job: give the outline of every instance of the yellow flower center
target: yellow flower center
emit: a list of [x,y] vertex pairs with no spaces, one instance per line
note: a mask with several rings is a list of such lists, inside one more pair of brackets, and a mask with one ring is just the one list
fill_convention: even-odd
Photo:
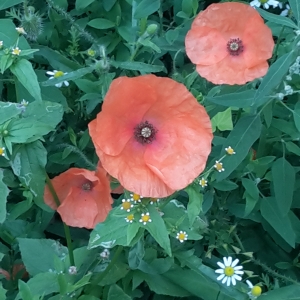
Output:
[[135,201],[141,200],[140,199],[140,195],[133,193],[132,199]]
[[234,274],[234,268],[229,266],[227,266],[226,268],[225,266],[224,273],[225,275],[229,277],[233,276]]
[[89,56],[93,56],[91,57],[95,56],[96,52],[92,49],[89,49],[87,52]]
[[185,233],[181,233],[178,235],[178,239],[181,240],[185,240],[186,236],[186,234]]
[[122,205],[123,209],[126,210],[130,209],[131,207],[131,206],[130,202],[126,202],[128,201],[122,203]]
[[54,78],[56,78],[60,77],[64,75],[64,72],[60,71],[57,71],[56,73],[55,71]]
[[150,218],[150,216],[149,215],[145,215],[141,217],[141,218],[143,222],[148,222]]
[[221,163],[216,163],[215,166],[215,168],[219,171],[223,169],[223,164]]
[[3,155],[4,153],[4,149],[2,148],[0,148],[0,155]]
[[228,147],[226,151],[227,153],[231,155],[234,154],[234,149],[230,147]]
[[262,292],[262,290],[260,286],[254,286],[251,291],[251,294],[256,297],[260,296]]
[[205,179],[201,179],[200,181],[200,185],[203,187],[205,187],[207,182]]
[[127,220],[130,221],[134,220],[134,216],[135,215],[131,214],[127,216]]
[[268,0],[259,0],[260,2],[260,3],[264,4],[268,2]]
[[20,54],[21,50],[17,48],[14,48],[12,52],[14,53],[12,54],[19,55]]

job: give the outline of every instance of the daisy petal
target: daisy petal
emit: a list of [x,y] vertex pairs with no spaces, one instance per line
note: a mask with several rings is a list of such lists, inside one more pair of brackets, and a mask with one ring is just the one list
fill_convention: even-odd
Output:
[[69,86],[69,82],[68,81],[64,81],[65,86]]
[[227,277],[227,286],[230,286],[231,282],[231,278],[233,277]]
[[225,276],[225,274],[221,274],[221,275],[217,277],[217,279],[218,281],[223,279]]
[[214,271],[216,272],[214,273],[224,274],[224,269],[218,269]]
[[253,288],[253,284],[248,280],[246,280],[246,282],[249,288],[252,289]]
[[244,271],[236,271],[233,273],[243,275],[244,273]]
[[239,270],[243,269],[243,266],[236,266],[235,265],[234,270]]
[[55,73],[52,71],[47,71],[46,74],[50,75],[54,75]]
[[225,276],[222,281],[222,285],[223,284],[227,281],[227,278],[229,277]]
[[231,266],[232,264],[232,257],[228,257],[227,260],[228,258],[228,266]]
[[240,259],[236,259],[232,262],[231,267],[235,268],[234,267],[238,264],[239,260]]
[[235,287],[236,284],[236,281],[233,275],[232,279],[232,283]]
[[218,266],[222,268],[223,270],[225,267],[226,266],[222,263],[221,262],[217,262]]
[[234,274],[232,277],[236,278],[234,279],[240,281],[242,280],[242,277],[238,275]]

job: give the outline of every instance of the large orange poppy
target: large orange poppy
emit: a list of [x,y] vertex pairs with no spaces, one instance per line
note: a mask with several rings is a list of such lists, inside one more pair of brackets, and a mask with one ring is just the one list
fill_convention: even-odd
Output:
[[186,51],[187,55],[196,66],[197,72],[203,77],[216,84],[242,84],[265,75],[269,67],[267,61],[272,55],[274,44],[271,31],[264,23],[258,12],[250,6],[242,3],[232,2],[212,4],[205,10],[199,13],[193,22],[191,29],[187,34],[185,41]]
[[113,81],[105,98],[102,110],[89,125],[90,134],[103,167],[109,174],[118,179],[124,188],[145,197],[159,198],[167,196],[191,183],[204,169],[211,149],[212,132],[210,120],[205,110],[183,84],[178,83],[172,79],[159,77],[152,75],[145,75],[133,78],[121,77]]
[[98,168],[97,172],[76,168],[71,168],[65,172],[62,173],[51,180],[53,186],[61,203],[58,209],[48,187],[45,188],[44,199],[45,203],[58,212],[65,223],[70,226],[77,227],[94,228],[97,223],[104,221],[111,208],[112,199],[110,193],[110,186],[106,171],[102,168]]

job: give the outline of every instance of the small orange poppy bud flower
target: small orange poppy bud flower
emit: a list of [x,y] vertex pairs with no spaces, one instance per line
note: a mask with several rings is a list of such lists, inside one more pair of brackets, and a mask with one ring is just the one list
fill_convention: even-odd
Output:
[[265,25],[263,20],[257,11],[250,6],[242,3],[234,2],[211,4],[208,8],[198,14],[192,24],[191,30],[187,34],[185,41],[186,51],[187,55],[196,66],[197,72],[203,77],[215,84],[243,84],[256,78],[264,76],[267,72],[269,67],[267,61],[272,55],[274,44],[271,30]]

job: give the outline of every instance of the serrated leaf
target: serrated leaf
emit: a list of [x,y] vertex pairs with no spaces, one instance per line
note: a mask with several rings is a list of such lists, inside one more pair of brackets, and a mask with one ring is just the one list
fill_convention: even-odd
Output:
[[222,151],[220,155],[224,155],[225,147],[231,146],[237,154],[226,156],[222,161],[225,171],[217,174],[216,177],[217,181],[220,181],[228,177],[237,167],[243,160],[247,155],[251,147],[255,141],[259,138],[261,131],[261,124],[260,115],[254,116],[249,116],[241,118],[228,136],[223,145]]
[[225,110],[225,111],[217,113],[211,120],[213,132],[218,128],[220,131],[231,130],[233,129],[232,117],[231,108],[229,108]]
[[37,77],[33,69],[32,65],[28,60],[24,59],[20,59],[10,67],[11,72],[14,74],[21,83],[34,98],[38,101],[42,101],[41,92]]
[[295,247],[295,234],[292,227],[291,223],[287,215],[283,215],[277,204],[276,200],[277,199],[269,197],[271,198],[263,198],[261,202],[260,209],[261,213],[263,217],[281,237],[292,247]]
[[[298,29],[297,25],[293,22],[290,18],[270,13],[265,10],[258,8],[255,9],[260,13],[260,14],[263,18],[269,21],[280,25],[289,27],[294,29]],[[294,0],[297,1],[299,0]]]
[[0,224],[4,222],[6,218],[6,207],[7,197],[9,193],[10,192],[5,183],[3,183],[3,172],[4,171],[0,170]]
[[280,158],[274,162],[272,166],[272,174],[275,197],[277,204],[282,214],[286,216],[289,211],[292,203],[295,181],[295,170],[288,161],[284,158]]
[[18,238],[19,246],[23,262],[29,274],[33,276],[37,274],[56,270],[55,269],[55,265],[54,263],[55,257],[61,260],[66,257],[68,252],[67,248],[63,246],[58,242],[54,240],[46,239],[36,239],[22,238]]

